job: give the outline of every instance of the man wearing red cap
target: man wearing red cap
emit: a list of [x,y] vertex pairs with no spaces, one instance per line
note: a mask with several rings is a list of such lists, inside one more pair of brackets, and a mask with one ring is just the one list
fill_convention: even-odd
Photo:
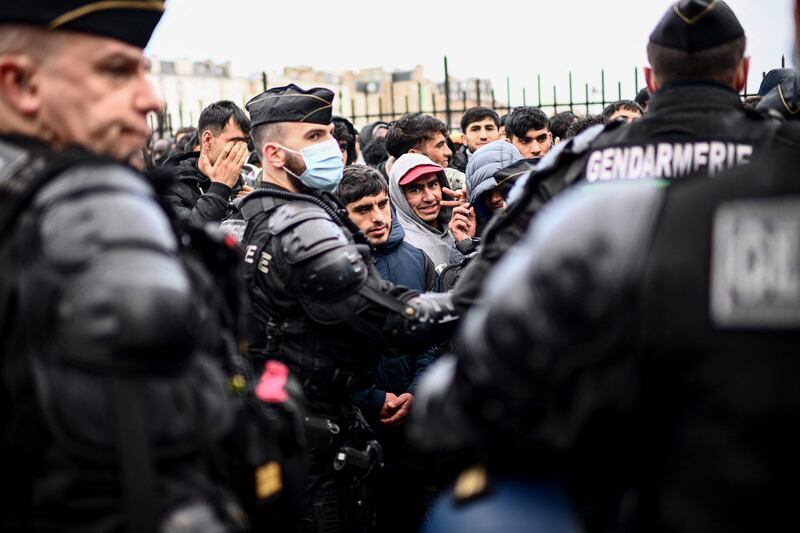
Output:
[[461,201],[457,194],[447,188],[448,182],[443,168],[422,154],[414,153],[406,153],[396,160],[391,170],[389,178],[391,199],[399,220],[406,233],[406,241],[424,251],[439,269],[451,262],[451,252],[454,258],[460,254],[459,244],[472,246],[476,226],[474,209]]

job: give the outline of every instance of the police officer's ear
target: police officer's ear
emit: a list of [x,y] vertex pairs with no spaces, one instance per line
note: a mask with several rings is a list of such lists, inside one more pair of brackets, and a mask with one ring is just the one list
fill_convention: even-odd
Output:
[[28,116],[34,115],[39,109],[41,104],[38,79],[37,75],[38,71],[37,65],[30,56],[23,54],[1,54],[0,59],[0,99],[19,113]]
[[743,91],[746,85],[748,74],[749,73],[750,57],[746,55],[742,60],[737,67],[735,77],[733,81],[733,88],[738,92]]
[[285,150],[279,145],[275,143],[266,143],[262,149],[262,162],[276,168],[283,168],[285,164],[286,156]]
[[644,69],[644,75],[648,91],[652,94],[657,91],[660,87],[660,83],[651,67],[645,66]]

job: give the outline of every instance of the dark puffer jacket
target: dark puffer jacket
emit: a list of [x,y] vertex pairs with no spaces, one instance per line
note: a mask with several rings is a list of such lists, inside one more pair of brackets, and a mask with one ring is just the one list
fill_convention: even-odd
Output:
[[457,170],[463,173],[465,173],[471,155],[468,151],[466,146],[462,145],[458,150],[456,150],[449,162],[449,167]]
[[[429,257],[419,249],[404,241],[405,233],[395,214],[393,218],[389,238],[385,244],[375,249],[373,253],[374,264],[382,278],[421,292],[436,290],[438,281],[433,263]],[[414,393],[418,380],[426,368],[434,361],[438,354],[438,348],[433,347],[421,355],[404,355],[397,357],[381,357],[375,369],[375,378],[374,385],[368,389],[353,394],[353,401],[362,410],[369,421],[374,422],[383,406],[386,392],[390,392],[397,395],[407,392]]]
[[197,225],[204,225],[209,222],[219,222],[227,215],[232,189],[225,184],[213,182],[199,170],[198,165],[199,152],[190,152],[170,159],[164,164],[175,173],[177,180],[163,196],[179,217],[184,218]]

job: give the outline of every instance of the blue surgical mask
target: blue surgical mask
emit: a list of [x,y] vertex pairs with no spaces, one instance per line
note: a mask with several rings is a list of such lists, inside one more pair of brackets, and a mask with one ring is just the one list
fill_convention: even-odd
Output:
[[301,156],[307,169],[299,176],[295,174],[289,169],[284,166],[284,170],[312,189],[319,189],[329,192],[335,190],[342,178],[344,166],[341,151],[337,141],[333,138],[326,141],[308,146],[299,152],[280,145],[283,149]]

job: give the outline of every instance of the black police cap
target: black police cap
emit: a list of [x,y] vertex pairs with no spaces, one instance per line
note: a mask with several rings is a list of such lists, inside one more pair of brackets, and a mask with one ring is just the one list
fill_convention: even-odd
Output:
[[666,47],[692,53],[722,45],[744,36],[744,30],[736,16],[727,4],[721,0],[680,0],[673,5],[661,19],[649,38],[652,43]]
[[757,110],[762,111],[767,111],[771,110],[780,114],[787,119],[796,120],[800,119],[800,72],[794,69],[787,69],[786,78],[772,89],[762,100],[757,106]]
[[290,122],[303,122],[327,125],[331,122],[334,93],[328,89],[322,88],[314,88],[305,90],[293,84],[285,86],[272,88],[253,98],[246,104],[246,108],[250,115],[252,128],[267,123]]
[[22,24],[40,27],[50,30],[66,30],[112,38],[144,49],[164,11],[164,0],[104,0],[98,1],[76,0],[0,0],[0,24]]

